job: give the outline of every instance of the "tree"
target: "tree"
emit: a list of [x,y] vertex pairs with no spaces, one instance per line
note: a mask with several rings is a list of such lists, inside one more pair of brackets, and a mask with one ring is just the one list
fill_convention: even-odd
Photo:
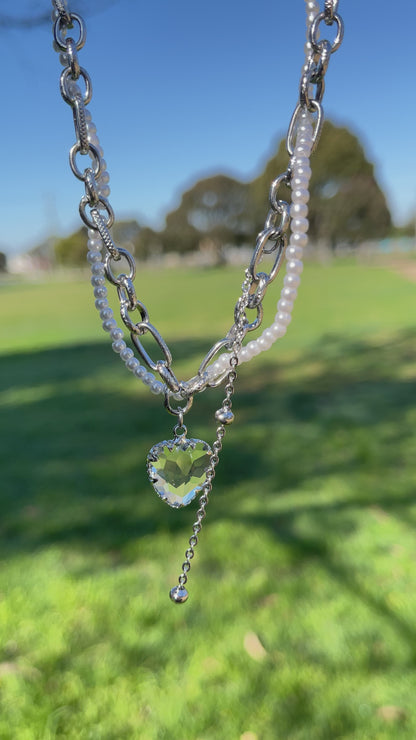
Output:
[[254,221],[251,207],[249,186],[226,175],[219,174],[199,181],[183,194],[179,207],[167,215],[165,229],[161,235],[164,248],[169,251],[186,252],[209,246],[219,257],[223,247],[229,243],[237,244],[245,243],[251,236],[254,226]]
[[[84,266],[86,262],[87,244],[88,237],[86,227],[81,227],[80,229],[66,237],[61,238],[56,241],[54,249],[56,262],[61,265],[68,266]],[[119,221],[114,224],[112,234],[115,244],[126,248],[133,253],[135,252],[135,245],[139,239],[141,228],[135,219]]]
[[[312,242],[325,242],[333,248],[338,244],[345,242],[354,245],[368,239],[384,238],[391,230],[391,217],[384,195],[375,178],[373,165],[368,161],[358,138],[346,128],[336,126],[329,122],[325,122],[317,151],[313,154],[312,177],[310,183],[310,198],[309,209],[310,226],[309,233]],[[259,214],[261,193],[265,191],[272,180],[287,167],[287,155],[284,141],[281,141],[275,156],[270,159],[261,175],[252,184],[252,195],[257,214]]]
[[61,238],[56,241],[54,250],[57,264],[65,266],[81,266],[85,265],[87,248],[87,230],[85,227],[81,227],[80,229],[66,237]]

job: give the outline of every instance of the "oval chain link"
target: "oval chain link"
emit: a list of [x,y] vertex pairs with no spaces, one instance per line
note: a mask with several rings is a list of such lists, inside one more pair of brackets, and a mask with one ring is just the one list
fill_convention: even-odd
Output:
[[[311,153],[315,150],[321,133],[324,117],[322,104],[325,88],[325,77],[331,55],[338,50],[343,40],[344,26],[342,18],[338,13],[338,0],[325,0],[325,10],[316,15],[309,28],[308,39],[311,46],[311,51],[302,71],[299,93],[299,100],[292,115],[289,125],[286,138],[286,149],[291,158],[294,153],[294,143],[299,117],[306,108],[310,113],[316,114]],[[337,31],[334,41],[319,38],[319,27],[322,21],[329,26],[336,25]],[[315,85],[315,94],[312,93]]]

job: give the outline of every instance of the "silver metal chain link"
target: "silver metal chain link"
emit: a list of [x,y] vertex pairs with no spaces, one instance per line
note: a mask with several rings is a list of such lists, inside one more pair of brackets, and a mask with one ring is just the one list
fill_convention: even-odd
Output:
[[[344,33],[344,23],[338,12],[338,0],[325,0],[325,10],[316,15],[309,29],[309,40],[311,48],[311,52],[303,68],[300,82],[299,99],[291,118],[286,139],[286,146],[289,156],[294,156],[294,140],[299,119],[302,112],[305,109],[316,116],[311,154],[315,149],[321,133],[324,119],[322,103],[325,89],[325,77],[331,56],[334,52],[338,50],[342,42]],[[320,39],[319,28],[323,20],[327,26],[336,25],[337,32],[335,38],[332,42],[327,39]]]

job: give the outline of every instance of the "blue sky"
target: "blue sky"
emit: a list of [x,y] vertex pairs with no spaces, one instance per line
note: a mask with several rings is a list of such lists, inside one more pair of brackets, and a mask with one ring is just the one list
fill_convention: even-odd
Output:
[[[118,218],[134,217],[153,226],[162,225],[164,214],[176,204],[182,190],[203,175],[222,171],[246,180],[258,173],[285,131],[296,102],[303,55],[305,0],[278,1],[213,0],[209,3],[121,0],[109,4],[83,1],[81,7],[87,23],[88,39],[79,59],[92,77],[94,93],[90,108],[100,136],[111,177],[111,202]],[[0,61],[2,70],[1,221],[0,249],[10,253],[30,248],[52,232],[64,234],[78,227],[78,204],[83,185],[74,178],[68,167],[67,153],[74,140],[71,110],[58,95],[60,64],[51,44],[51,29],[47,26],[23,31],[1,29]],[[340,0],[339,9],[345,21],[345,40],[329,65],[324,103],[326,117],[349,126],[361,137],[397,222],[405,221],[416,208],[415,89],[415,40],[416,6],[412,1],[367,3],[360,0]],[[40,11],[50,7],[46,0],[21,0],[16,11],[0,0],[0,12]],[[78,10],[77,0],[71,0],[71,9]]]

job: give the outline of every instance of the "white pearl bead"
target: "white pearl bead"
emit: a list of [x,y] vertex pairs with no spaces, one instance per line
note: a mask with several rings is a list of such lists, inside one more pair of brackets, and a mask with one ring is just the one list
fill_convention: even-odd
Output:
[[289,273],[298,274],[298,275],[302,273],[303,269],[303,263],[301,260],[293,259],[294,260],[289,260],[287,264],[287,272]]
[[294,304],[293,301],[288,300],[285,298],[280,298],[277,305],[279,311],[290,313],[293,309]]
[[308,179],[305,175],[300,176],[298,175],[291,178],[291,186],[293,190],[302,189],[308,190],[309,177]]
[[300,156],[296,156],[294,161],[295,163],[295,167],[304,167],[309,165],[309,158],[305,156],[301,155]]
[[102,322],[102,328],[107,332],[111,332],[113,328],[114,329],[117,328],[117,324],[114,318],[112,318]]
[[105,308],[100,311],[100,317],[102,321],[104,321],[113,317],[113,312],[111,308],[109,307]]
[[270,342],[270,346],[273,344],[276,338],[270,328],[268,328],[263,332],[263,336],[266,340],[266,341]]
[[308,166],[300,166],[295,164],[294,170],[294,174],[297,176],[304,176],[308,178],[308,180],[310,179],[312,172],[311,168]]
[[230,355],[227,353],[223,353],[218,359],[218,360],[222,367],[222,369],[225,369],[229,367],[229,365]]
[[287,259],[289,260],[294,259],[302,259],[303,255],[303,249],[300,247],[289,244],[289,245],[286,250],[285,254]]
[[286,334],[287,330],[287,326],[276,322],[271,325],[270,330],[274,335],[277,339],[284,336]]
[[100,182],[99,185],[98,190],[100,195],[107,198],[108,198],[111,192],[111,190],[109,186],[104,184],[102,186]]
[[293,204],[300,203],[304,204],[308,202],[309,200],[309,191],[305,189],[297,189],[292,192],[292,202]]
[[304,233],[307,232],[309,225],[309,221],[305,218],[296,218],[291,220],[291,226],[292,232]]
[[281,293],[281,297],[290,301],[294,302],[297,296],[297,291],[295,287],[285,286],[282,289]]
[[94,289],[94,294],[95,298],[106,298],[107,294],[107,288],[104,286],[99,286]]
[[273,343],[273,339],[267,339],[263,333],[256,341],[260,351],[266,351],[270,348]]
[[151,383],[150,388],[151,392],[156,395],[156,394],[160,394],[164,392],[164,385],[161,381],[157,380],[155,380]]
[[300,283],[300,279],[299,275],[298,275],[291,273],[290,274],[286,274],[284,278],[284,285],[291,288],[296,288],[298,287]]
[[131,372],[135,372],[137,368],[138,368],[140,364],[138,359],[134,357],[132,357],[126,362],[126,366]]
[[94,262],[91,266],[91,273],[94,275],[104,275],[105,271],[103,262]]
[[126,349],[122,350],[122,352],[120,354],[121,359],[125,362],[126,362],[135,356],[131,348],[127,347]]
[[220,375],[223,369],[221,363],[218,361],[217,361],[211,366],[212,368],[212,372],[214,377],[215,376]]
[[122,329],[118,327],[115,328],[110,331],[110,335],[113,341],[116,341],[123,338],[124,337],[124,333]]
[[139,364],[136,368],[135,367],[134,373],[139,379],[143,379],[144,377],[147,373],[147,371],[145,367]]
[[100,252],[96,250],[91,250],[87,252],[87,261],[92,264],[92,263],[96,263],[100,262],[102,257]]
[[239,362],[242,363],[249,361],[251,359],[251,355],[250,354],[247,350],[246,347],[243,347],[239,353]]
[[143,378],[143,381],[145,384],[150,386],[155,380],[155,378],[153,374],[147,371]]
[[91,285],[94,287],[105,285],[105,280],[104,276],[98,275],[96,276],[92,276],[90,280]]
[[296,159],[297,163],[301,157],[303,159],[308,159],[311,151],[312,146],[312,142],[308,142],[308,140],[303,141],[305,142],[300,143],[300,142],[295,145],[294,155]]
[[295,154],[299,145],[306,145],[310,147],[313,145],[313,139],[306,126],[302,126],[302,129],[300,129],[296,140],[296,145]]
[[112,343],[112,348],[114,352],[119,353],[123,351],[126,347],[127,346],[125,342],[124,341],[120,339]]
[[306,218],[308,214],[308,206],[304,203],[293,203],[290,207],[290,214],[291,218]]
[[103,171],[100,176],[99,181],[100,179],[100,183],[108,184],[110,180],[110,176],[108,171]]
[[[106,298],[102,297],[100,298],[98,298],[95,302],[95,306],[98,311],[99,311],[109,306],[108,300]],[[95,295],[95,290],[94,293]]]
[[281,324],[285,326],[289,325],[292,319],[292,317],[290,313],[281,311],[278,311],[275,317],[275,323]]
[[261,350],[258,346],[256,341],[254,340],[255,341],[250,341],[247,345],[247,349],[251,354],[252,358],[253,357],[259,354]]
[[306,233],[292,233],[290,237],[290,241],[289,242],[290,248],[293,247],[306,247],[306,246],[308,242],[308,237]]

